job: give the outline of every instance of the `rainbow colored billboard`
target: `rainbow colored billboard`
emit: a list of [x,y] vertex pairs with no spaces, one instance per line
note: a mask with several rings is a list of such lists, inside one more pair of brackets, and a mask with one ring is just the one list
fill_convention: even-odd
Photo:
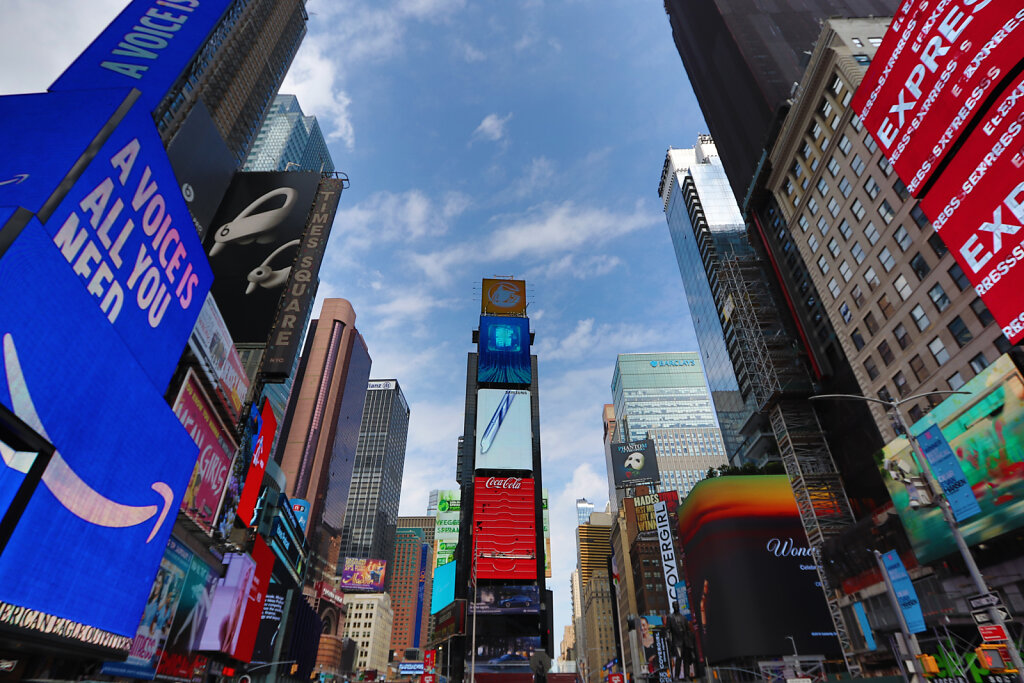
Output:
[[347,591],[382,592],[384,588],[384,582],[387,560],[373,559],[346,558],[341,577],[342,590]]

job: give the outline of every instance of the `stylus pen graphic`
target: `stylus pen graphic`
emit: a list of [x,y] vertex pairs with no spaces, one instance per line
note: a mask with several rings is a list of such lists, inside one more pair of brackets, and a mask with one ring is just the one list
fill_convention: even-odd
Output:
[[496,408],[481,438],[481,454],[487,453],[494,441],[505,417],[510,409],[515,394],[510,391],[507,391]]

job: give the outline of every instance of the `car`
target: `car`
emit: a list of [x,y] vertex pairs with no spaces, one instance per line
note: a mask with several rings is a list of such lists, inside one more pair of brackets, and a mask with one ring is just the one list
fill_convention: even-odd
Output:
[[503,597],[499,602],[499,606],[502,608],[528,608],[534,604],[534,600],[529,596],[520,594]]
[[509,666],[518,666],[529,662],[528,658],[522,655],[515,653],[506,653],[490,660],[489,664]]

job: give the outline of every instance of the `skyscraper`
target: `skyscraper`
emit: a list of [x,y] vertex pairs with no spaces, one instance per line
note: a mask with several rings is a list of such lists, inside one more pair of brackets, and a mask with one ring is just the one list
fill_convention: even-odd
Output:
[[[682,498],[704,476],[709,468],[724,465],[728,460],[720,429],[717,425],[699,354],[695,352],[618,354],[611,385],[616,423],[616,443],[653,439],[662,490],[677,490]],[[613,480],[612,463],[608,459],[608,478]],[[621,503],[622,490],[616,492],[615,504]]]
[[742,429],[752,410],[745,405],[728,347],[740,343],[727,316],[720,316],[715,297],[722,294],[717,285],[720,255],[749,254],[751,250],[746,237],[746,227],[732,194],[714,142],[710,136],[700,135],[693,149],[669,149],[659,187],[674,248],[700,350],[701,357],[728,455],[735,463],[741,461]]
[[[394,551],[394,540],[404,469],[410,410],[397,380],[383,380],[370,380],[367,385],[365,405],[363,409],[354,466],[341,539],[340,558],[390,559]],[[390,586],[390,571],[385,576],[385,586]]]
[[711,133],[717,142],[735,198],[741,205],[778,120],[785,114],[787,98],[801,77],[809,53],[820,32],[820,22],[831,16],[889,16],[894,12],[899,0],[779,0],[769,3],[752,3],[748,0],[665,0],[674,40]]
[[584,498],[580,498],[576,500],[577,519],[578,525],[589,523],[590,514],[594,511],[594,504]]
[[615,645],[613,625],[614,605],[611,593],[608,569],[608,560],[612,550],[610,541],[613,519],[611,514],[604,512],[591,513],[587,521],[577,526],[577,565],[580,588],[582,629],[577,633],[578,655],[584,666],[581,672],[589,683],[598,683],[601,679],[602,667],[615,656]]
[[425,529],[399,526],[395,532],[394,553],[389,560],[390,587],[389,591],[394,615],[390,646],[392,652],[424,647],[427,635],[430,599],[430,567],[432,563],[431,546],[427,543]]
[[334,172],[334,165],[316,117],[304,115],[295,95],[279,94],[275,98],[246,159],[242,170],[249,171],[283,171],[295,168],[308,171]]

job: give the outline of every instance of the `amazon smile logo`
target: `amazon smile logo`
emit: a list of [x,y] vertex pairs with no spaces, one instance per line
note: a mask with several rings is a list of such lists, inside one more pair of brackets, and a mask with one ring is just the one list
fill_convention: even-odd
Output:
[[[158,480],[150,487],[162,498],[161,505],[130,506],[119,503],[104,496],[79,477],[61,455],[59,451],[55,451],[49,465],[43,474],[42,482],[59,502],[73,515],[91,524],[111,528],[125,528],[141,525],[156,516],[156,521],[146,543],[153,540],[168,516],[174,495],[169,485]],[[13,338],[9,333],[3,336],[3,355],[8,389],[15,414],[44,438],[52,442],[40,419],[27,386]],[[6,466],[24,474],[28,472],[36,454],[15,451],[0,441],[0,456]]]

